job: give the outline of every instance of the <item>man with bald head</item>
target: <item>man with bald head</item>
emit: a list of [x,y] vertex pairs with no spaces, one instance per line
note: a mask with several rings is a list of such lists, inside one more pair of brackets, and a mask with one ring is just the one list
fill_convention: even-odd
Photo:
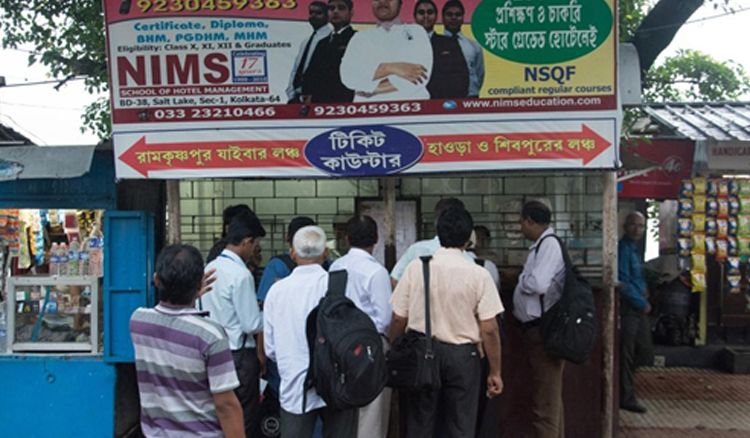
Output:
[[639,212],[631,212],[626,218],[624,225],[624,235],[618,243],[618,278],[621,285],[620,295],[621,299],[620,386],[620,408],[637,413],[646,413],[646,408],[638,402],[635,396],[634,382],[636,363],[636,358],[649,349],[651,344],[649,327],[647,316],[651,312],[651,307],[647,298],[648,294],[642,268],[642,257],[639,243],[644,236],[646,223],[644,215]]

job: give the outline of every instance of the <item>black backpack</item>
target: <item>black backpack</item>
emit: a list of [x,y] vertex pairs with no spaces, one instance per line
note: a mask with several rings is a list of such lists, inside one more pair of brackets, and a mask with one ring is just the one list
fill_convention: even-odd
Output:
[[563,359],[578,364],[587,361],[594,347],[597,334],[596,312],[592,290],[590,285],[572,265],[568,252],[559,237],[555,235],[549,235],[541,239],[536,248],[537,253],[542,242],[548,237],[554,237],[560,245],[565,263],[565,278],[561,299],[544,312],[544,295],[539,296],[542,312],[540,324],[545,350],[551,357]]
[[342,270],[330,272],[328,291],[319,304],[308,316],[306,329],[310,358],[308,372],[304,383],[303,414],[306,410],[306,393],[313,387],[329,407],[340,410],[365,406],[374,400],[382,391],[387,381],[387,371],[382,340],[369,316],[357,307],[345,294],[347,279],[347,271]]
[[[297,265],[291,257],[290,253],[283,253],[273,257],[280,259],[290,271],[290,272],[294,270]],[[328,271],[331,264],[327,258],[322,264],[323,269]]]

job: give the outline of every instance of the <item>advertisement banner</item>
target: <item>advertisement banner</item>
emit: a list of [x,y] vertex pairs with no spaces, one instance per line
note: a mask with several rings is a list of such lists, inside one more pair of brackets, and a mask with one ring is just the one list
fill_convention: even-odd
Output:
[[[617,160],[618,120],[616,82],[615,0],[450,0],[437,3],[421,0],[397,0],[305,2],[286,0],[105,0],[114,139],[118,178],[257,175],[274,177],[383,175],[401,172],[430,172],[543,168],[614,168]],[[178,159],[163,160],[164,151],[173,152]],[[234,156],[220,152],[232,148]]]
[[618,171],[618,197],[623,198],[652,199],[678,199],[681,180],[691,178],[693,169],[693,161],[695,142],[690,140],[672,140],[654,139],[646,141],[641,141],[623,148],[621,152],[623,168]]

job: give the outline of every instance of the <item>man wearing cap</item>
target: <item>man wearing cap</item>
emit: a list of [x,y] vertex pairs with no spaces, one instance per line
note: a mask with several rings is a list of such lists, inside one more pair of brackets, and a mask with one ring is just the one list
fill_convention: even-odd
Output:
[[258,305],[253,278],[246,264],[258,250],[261,239],[266,233],[257,216],[251,212],[244,212],[232,219],[228,227],[226,239],[227,245],[217,258],[206,266],[205,272],[215,269],[215,282],[212,290],[201,297],[198,306],[209,313],[209,317],[223,326],[227,333],[229,344],[240,385],[235,391],[242,407],[246,433],[249,437],[258,412],[259,392],[259,378],[263,365],[263,356],[256,348],[257,342],[262,342],[262,335],[258,341],[254,336],[262,334],[262,315]]

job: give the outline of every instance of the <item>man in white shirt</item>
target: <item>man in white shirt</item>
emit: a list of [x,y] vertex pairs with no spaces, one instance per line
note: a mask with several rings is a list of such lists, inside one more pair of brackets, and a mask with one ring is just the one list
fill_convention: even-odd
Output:
[[215,281],[210,292],[203,295],[198,304],[201,309],[209,312],[209,317],[223,326],[226,331],[240,385],[235,391],[242,406],[246,435],[250,435],[258,413],[259,389],[259,378],[263,366],[261,361],[263,357],[256,347],[256,340],[254,336],[262,332],[262,315],[258,306],[253,277],[246,265],[258,249],[261,237],[265,236],[265,230],[255,214],[251,212],[246,212],[237,216],[230,222],[226,237],[227,245],[220,255],[205,267],[205,273],[215,269]]
[[[335,261],[331,266],[330,271],[347,270],[348,278],[346,295],[373,320],[377,330],[383,337],[384,351],[389,349],[386,337],[391,319],[391,288],[388,271],[371,255],[378,240],[377,223],[369,216],[355,216],[347,222],[347,238],[351,247],[348,253]],[[358,438],[385,438],[387,434],[390,409],[391,389],[386,387],[381,394],[369,405],[359,409]]]
[[328,25],[327,4],[321,1],[312,1],[308,8],[308,21],[313,28],[313,33],[301,43],[300,48],[291,70],[289,81],[286,91],[288,103],[301,103],[301,96],[304,74],[308,68],[318,43],[329,36],[333,29]]
[[376,26],[357,33],[351,39],[342,60],[340,71],[343,84],[348,88],[355,91],[354,102],[394,101],[399,100],[421,100],[430,98],[426,85],[430,78],[433,61],[432,48],[426,31],[420,25],[400,23],[399,15],[403,0],[372,0],[373,14],[377,20]]
[[[409,263],[414,260],[422,256],[433,255],[441,246],[437,234],[434,238],[418,241],[412,244],[402,256],[394,267],[391,272],[392,285],[394,288],[400,279]],[[454,207],[465,209],[463,202],[456,198],[443,198],[437,202],[434,208],[435,218],[436,225],[440,215],[449,208]],[[473,262],[473,258],[466,254],[467,259]]]
[[530,384],[532,393],[532,425],[536,438],[558,438],[563,435],[564,430],[562,393],[564,360],[552,358],[545,352],[539,324],[543,306],[546,311],[560,299],[565,279],[565,266],[562,250],[557,240],[553,237],[554,231],[550,225],[551,219],[551,210],[540,201],[527,201],[522,208],[520,222],[522,235],[535,243],[529,248],[529,254],[513,294],[514,316],[522,325],[524,350],[528,352],[529,366],[532,376]]
[[306,335],[306,321],[309,314],[326,294],[328,286],[328,274],[321,266],[327,257],[326,236],[323,230],[316,226],[305,226],[294,235],[291,255],[297,266],[290,275],[276,282],[269,291],[264,304],[264,339],[266,356],[277,363],[281,380],[279,401],[281,406],[281,438],[308,438],[312,436],[316,418],[321,417],[323,421],[323,433],[325,438],[354,437],[357,429],[357,409],[339,411],[327,408],[325,401],[312,389],[303,394],[304,382],[309,366],[309,350]]
[[461,33],[461,28],[464,21],[464,7],[460,0],[450,0],[443,5],[442,13],[445,30],[444,35],[448,37],[452,37],[457,39],[467,64],[469,71],[469,84],[468,97],[478,97],[484,80],[485,70],[482,47],[475,41],[470,40]]

